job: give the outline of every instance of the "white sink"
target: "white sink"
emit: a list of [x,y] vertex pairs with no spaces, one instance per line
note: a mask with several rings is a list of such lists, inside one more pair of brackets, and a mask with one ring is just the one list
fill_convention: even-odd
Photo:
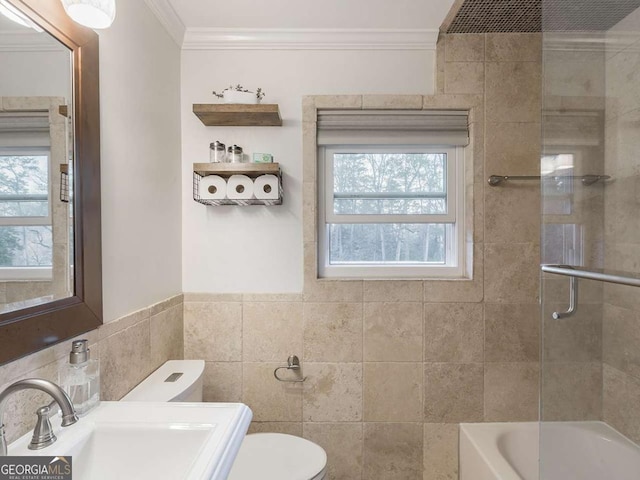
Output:
[[102,402],[97,408],[70,427],[61,428],[59,417],[52,419],[57,440],[53,445],[37,451],[28,450],[27,446],[31,438],[31,432],[9,445],[8,455],[19,455],[72,456],[73,480],[156,480],[203,479],[222,480],[226,479],[253,415],[247,405],[226,403],[152,403],[130,402]]

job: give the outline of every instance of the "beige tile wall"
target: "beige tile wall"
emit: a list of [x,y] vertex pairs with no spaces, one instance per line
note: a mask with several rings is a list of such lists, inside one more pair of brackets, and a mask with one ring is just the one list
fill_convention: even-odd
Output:
[[[88,338],[92,357],[100,359],[101,375],[101,400],[118,400],[165,361],[183,358],[183,295],[178,295],[106,324],[77,338]],[[57,382],[59,368],[67,362],[71,339],[0,367],[0,391],[18,379],[37,377]],[[35,424],[35,411],[41,406],[49,403],[51,399],[44,394],[28,390],[15,394],[7,400],[5,414],[5,420],[9,442],[31,430]]]
[[[487,174],[537,174],[539,170],[540,135],[541,49],[540,35],[498,35],[448,35],[438,42],[438,95],[306,97],[303,103],[303,162],[305,286],[301,295],[245,295],[185,294],[185,357],[206,359],[206,400],[242,400],[254,411],[253,431],[285,431],[315,440],[328,451],[331,479],[457,479],[457,438],[459,422],[537,420],[539,369],[538,286],[540,198],[537,188],[486,187]],[[471,145],[466,149],[469,174],[468,198],[473,214],[467,219],[473,234],[473,281],[340,281],[316,279],[315,155],[316,108],[469,108],[471,112]],[[302,384],[282,384],[273,379],[273,369],[283,364],[290,353],[299,355],[307,380]]]
[[[607,96],[605,172],[615,178],[605,188],[605,267],[640,274],[640,217],[638,213],[640,205],[640,158],[638,154],[640,138],[637,129],[640,112],[640,92],[637,80],[640,75],[638,64],[640,57],[640,22],[637,11],[630,16],[626,26],[630,31],[622,32],[627,41],[620,49],[610,51],[606,64]],[[607,285],[604,290],[603,329],[603,419],[636,442],[640,442],[640,414],[637,406],[640,399],[640,291],[634,287]]]

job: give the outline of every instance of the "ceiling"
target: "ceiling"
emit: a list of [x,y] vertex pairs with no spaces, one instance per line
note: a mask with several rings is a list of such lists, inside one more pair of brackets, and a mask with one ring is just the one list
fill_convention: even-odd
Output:
[[224,28],[313,29],[438,29],[455,0],[324,0],[320,1],[302,0],[236,0],[227,2],[206,0],[167,0],[186,28]]
[[457,0],[455,8],[455,14],[444,29],[449,33],[525,32],[606,31],[612,27],[640,6],[640,0]]

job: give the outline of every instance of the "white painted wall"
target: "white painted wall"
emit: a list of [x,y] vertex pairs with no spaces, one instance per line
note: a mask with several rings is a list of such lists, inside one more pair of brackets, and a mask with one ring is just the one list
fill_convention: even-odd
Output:
[[69,51],[19,52],[0,51],[0,96],[50,96],[63,97],[69,99],[71,95],[71,55]]
[[[350,50],[310,51],[258,50],[182,51],[182,127],[183,251],[182,279],[184,292],[246,292],[251,293],[300,292],[303,286],[302,223],[302,153],[301,100],[303,95],[338,94],[433,94],[434,88],[435,52],[422,50],[400,51],[381,50],[357,51]],[[192,163],[208,161],[208,145],[215,140],[243,146],[246,152],[271,152],[283,168],[285,197],[284,205],[273,207],[207,207],[192,200]],[[263,103],[279,103],[284,127],[205,127],[192,112],[192,103],[214,103],[213,91],[238,82],[251,90],[261,86],[267,95]]]
[[102,213],[104,316],[109,321],[181,292],[180,117],[180,51],[142,0],[119,1],[116,20],[111,28],[100,32],[100,53]]

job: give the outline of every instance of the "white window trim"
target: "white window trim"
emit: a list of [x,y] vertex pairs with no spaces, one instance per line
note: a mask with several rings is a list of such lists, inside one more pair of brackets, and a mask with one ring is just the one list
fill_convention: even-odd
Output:
[[[318,170],[318,277],[336,279],[342,278],[353,279],[357,278],[376,279],[460,279],[465,278],[466,269],[465,260],[465,174],[464,147],[425,145],[421,146],[392,147],[388,146],[377,147],[318,147]],[[360,263],[353,265],[329,265],[329,224],[327,212],[332,211],[333,185],[333,172],[328,157],[334,153],[355,151],[362,152],[377,152],[390,151],[408,153],[424,152],[447,153],[449,159],[447,173],[447,189],[448,201],[452,202],[454,208],[449,208],[449,215],[392,216],[388,215],[380,216],[347,216],[360,221],[349,220],[345,223],[446,223],[445,216],[451,223],[447,227],[446,255],[450,263],[445,265],[434,264],[430,265],[405,263],[401,265],[368,265]]]
[[0,281],[4,281],[8,282],[13,281],[19,282],[22,281],[51,281],[53,277],[53,267],[0,267]]

